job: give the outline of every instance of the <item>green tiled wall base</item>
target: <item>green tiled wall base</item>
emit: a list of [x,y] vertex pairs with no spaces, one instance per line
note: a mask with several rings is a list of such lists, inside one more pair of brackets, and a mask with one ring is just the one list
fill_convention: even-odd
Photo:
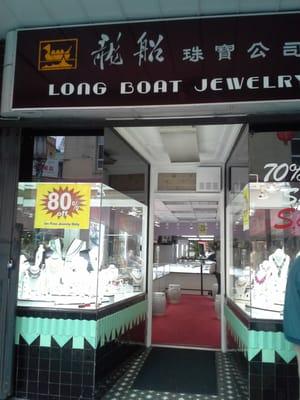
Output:
[[102,346],[108,341],[113,340],[126,331],[144,320],[146,316],[147,305],[147,301],[145,300],[115,313],[106,316],[97,321],[87,320],[55,319],[27,317],[17,317],[16,322],[15,343],[19,345],[20,335],[29,345],[40,336],[40,346],[50,347],[51,337],[62,347],[71,339],[73,349],[84,349],[84,340],[85,338],[94,349],[99,345]]
[[284,359],[288,364],[295,356],[292,344],[285,340],[283,332],[258,331],[252,330],[248,330],[247,328],[227,306],[225,306],[225,316],[227,321],[228,327],[235,338],[240,348],[244,351],[246,358],[250,361],[262,350],[262,362],[267,363],[275,363],[275,353],[278,353],[282,359]]

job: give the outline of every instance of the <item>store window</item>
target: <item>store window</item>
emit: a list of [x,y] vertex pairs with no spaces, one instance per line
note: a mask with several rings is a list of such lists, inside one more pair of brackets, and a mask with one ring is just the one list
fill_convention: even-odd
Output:
[[231,231],[231,238],[230,267],[228,277],[228,296],[244,311],[252,318],[281,320],[283,316],[283,310],[286,282],[290,263],[300,251],[300,170],[298,145],[300,137],[299,132],[256,132],[248,136],[249,150],[249,184],[239,187],[236,193],[231,189],[228,194]]
[[248,226],[243,214],[245,206],[245,197],[247,194],[248,172],[248,133],[246,130],[242,135],[232,153],[226,167],[227,185],[227,228],[229,231],[229,235],[227,235],[227,277],[226,281],[227,285],[227,296],[238,304],[244,309],[250,302],[250,292],[245,292],[242,302],[238,303],[240,299],[240,287],[249,286],[249,248],[250,242]]
[[[31,149],[32,158],[25,157],[21,163],[17,213],[17,221],[22,224],[22,230],[18,298],[18,305],[25,306],[76,309],[98,309],[138,295],[145,292],[147,233],[147,198],[148,165],[135,153],[138,164],[134,165],[133,160],[129,170],[124,169],[122,158],[125,152],[119,157],[117,149],[114,153],[114,169],[108,158],[113,149],[105,151],[104,134],[80,136],[54,135],[33,135],[23,139],[26,144],[23,149]],[[114,176],[122,175],[125,181],[130,181],[132,171],[143,176],[143,182],[133,196],[128,195],[130,188],[124,193],[105,183],[114,183]],[[114,141],[122,140],[111,130],[109,136],[115,136]],[[127,144],[122,141],[123,151]],[[128,152],[134,151],[128,147]],[[122,165],[121,171],[118,164]]]

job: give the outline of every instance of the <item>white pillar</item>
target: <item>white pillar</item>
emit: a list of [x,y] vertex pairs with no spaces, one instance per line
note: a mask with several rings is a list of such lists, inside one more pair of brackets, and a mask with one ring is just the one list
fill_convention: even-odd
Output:
[[157,175],[151,166],[150,173],[149,198],[149,229],[148,244],[149,242],[148,249],[148,297],[147,295],[148,301],[147,315],[146,328],[146,346],[150,347],[152,343],[152,302],[153,280],[153,254],[154,232],[154,221],[155,217],[154,212],[155,212],[154,208],[156,180]]
[[227,352],[227,335],[226,320],[224,314],[225,295],[226,291],[225,285],[226,279],[225,280],[226,268],[226,257],[225,259],[226,250],[225,241],[227,237],[226,232],[226,228],[225,219],[226,215],[225,204],[226,204],[225,199],[226,194],[225,181],[225,166],[222,167],[222,178],[223,186],[220,198],[219,208],[220,212],[220,259],[221,267],[220,271],[221,275],[220,277],[221,285],[221,348],[222,352]]

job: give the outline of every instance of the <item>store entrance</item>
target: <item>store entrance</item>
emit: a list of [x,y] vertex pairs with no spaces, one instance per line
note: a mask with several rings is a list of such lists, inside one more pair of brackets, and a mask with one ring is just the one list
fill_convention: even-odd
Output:
[[152,276],[148,275],[152,288],[152,323],[151,344],[162,346],[178,346],[217,349],[221,348],[221,332],[222,320],[220,310],[221,295],[225,294],[224,259],[225,255],[224,246],[225,227],[224,216],[224,190],[223,167],[231,152],[237,138],[246,126],[237,125],[187,125],[129,128],[118,128],[119,133],[135,147],[139,149],[151,164],[152,173],[151,177],[152,185],[150,203],[154,206],[150,218],[150,231],[153,230],[153,236],[150,244]]
[[[216,349],[221,348],[220,295],[221,291],[220,280],[220,209],[219,193],[210,194],[211,200],[204,200],[199,196],[198,200],[186,198],[184,201],[156,200],[154,236],[153,291],[152,343],[156,345],[163,345],[197,347]],[[178,216],[179,222],[163,222],[168,216]]]

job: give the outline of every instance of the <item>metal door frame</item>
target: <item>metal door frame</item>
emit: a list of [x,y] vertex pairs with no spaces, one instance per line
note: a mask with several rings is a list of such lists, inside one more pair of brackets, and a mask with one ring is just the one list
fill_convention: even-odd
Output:
[[3,128],[0,132],[0,399],[5,400],[13,394],[14,386],[14,354],[16,307],[18,279],[18,263],[20,247],[20,226],[16,226],[17,196],[17,187],[19,171],[20,143],[21,136],[19,128]]

